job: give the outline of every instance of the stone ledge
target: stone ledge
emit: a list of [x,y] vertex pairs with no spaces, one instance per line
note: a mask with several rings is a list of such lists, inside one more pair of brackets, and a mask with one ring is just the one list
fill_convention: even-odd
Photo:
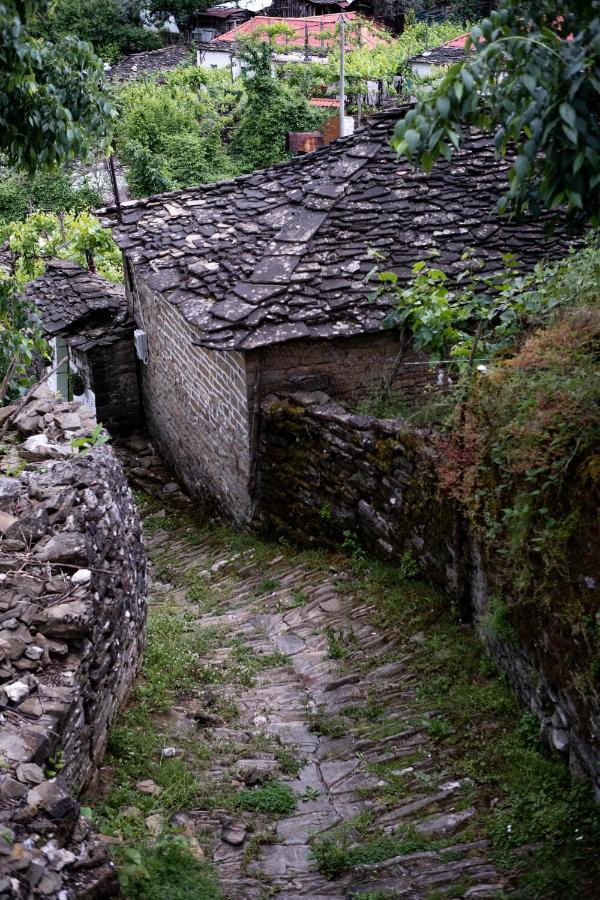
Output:
[[117,458],[108,446],[97,445],[81,452],[76,440],[89,434],[95,422],[89,411],[79,404],[56,400],[45,387],[39,387],[9,424],[0,459],[0,822],[0,897],[44,897],[60,899],[120,896],[116,873],[103,844],[80,814],[75,796],[90,780],[103,755],[111,721],[128,694],[141,661],[146,626],[146,564],[140,524],[133,499]]

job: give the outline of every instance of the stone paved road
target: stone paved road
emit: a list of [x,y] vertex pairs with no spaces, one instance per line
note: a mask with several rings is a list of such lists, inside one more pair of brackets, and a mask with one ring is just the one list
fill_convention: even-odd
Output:
[[[184,739],[197,732],[214,747],[210,770],[204,777],[208,808],[181,813],[176,820],[211,848],[225,899],[240,900],[277,896],[280,900],[363,897],[375,900],[387,898],[500,897],[505,892],[501,877],[489,861],[486,842],[459,834],[477,819],[471,784],[453,778],[434,749],[427,725],[435,710],[424,712],[416,701],[417,678],[411,670],[411,642],[374,629],[371,609],[353,590],[346,573],[273,551],[266,558],[249,546],[240,551],[223,550],[223,542],[207,539],[193,547],[181,531],[158,530],[149,539],[149,550],[156,563],[152,602],[159,605],[168,596],[182,606],[191,628],[217,628],[221,639],[201,661],[205,672],[215,672],[214,683],[195,698],[184,698],[171,714],[174,733]],[[297,796],[297,809],[284,815],[236,811],[214,798],[231,779],[236,786],[269,784],[271,778],[290,786]],[[169,585],[167,571],[193,572],[215,599],[209,614],[200,615],[181,579]],[[310,846],[329,837],[344,856],[342,865],[337,854],[323,875]],[[281,770],[284,749],[300,762],[297,776]],[[232,645],[254,674],[245,678],[243,665],[231,666]],[[234,702],[239,716],[230,722],[222,712]]]

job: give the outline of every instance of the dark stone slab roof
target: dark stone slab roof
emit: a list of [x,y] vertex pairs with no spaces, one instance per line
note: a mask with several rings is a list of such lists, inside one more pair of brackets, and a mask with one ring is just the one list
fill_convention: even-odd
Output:
[[431,50],[424,51],[408,60],[409,64],[422,64],[436,66],[448,66],[466,59],[468,55],[465,49],[455,47],[441,46]]
[[184,64],[193,62],[190,45],[181,43],[152,51],[140,52],[129,56],[109,69],[107,74],[108,80],[130,80],[143,75],[177,67]]
[[228,52],[232,53],[240,49],[236,47],[236,43],[232,41],[204,41],[196,40],[194,43],[194,47],[201,51],[205,51]]
[[436,66],[448,66],[465,59],[469,56],[472,51],[467,51],[465,46],[470,33],[465,33],[435,48],[429,49],[409,59],[409,63],[433,65]]
[[429,175],[398,159],[388,145],[395,123],[406,108],[377,116],[355,134],[286,163],[230,181],[169,193],[122,205],[122,223],[118,224],[114,207],[99,211],[105,225],[113,225],[113,235],[140,279],[163,296],[204,333],[201,342],[206,347],[245,350],[297,338],[329,338],[380,330],[388,308],[382,299],[373,303],[365,276],[373,266],[372,249],[385,254],[384,268],[394,270],[404,282],[410,280],[412,264],[436,252],[435,265],[456,276],[466,265],[461,255],[470,247],[488,271],[500,267],[502,254],[514,251],[529,266],[562,244],[560,236],[545,237],[542,224],[531,220],[520,223],[495,215],[494,204],[507,185],[507,163],[495,159],[492,139],[474,134],[450,163],[437,164]]
[[35,304],[40,314],[46,336],[53,337],[60,334],[68,338],[70,344],[84,351],[99,345],[110,344],[120,337],[123,328],[131,326],[128,316],[124,286],[110,282],[70,261],[58,259],[48,263],[44,274],[27,284],[24,291],[25,296]]

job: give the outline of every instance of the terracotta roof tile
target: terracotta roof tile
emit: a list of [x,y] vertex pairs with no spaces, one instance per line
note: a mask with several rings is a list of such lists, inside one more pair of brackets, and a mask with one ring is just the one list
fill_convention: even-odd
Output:
[[[304,47],[306,30],[308,29],[308,45],[314,49],[321,49],[322,45],[321,37],[317,36],[322,32],[327,32],[328,37],[324,39],[326,43],[331,43],[333,39],[337,40],[336,32],[339,22],[339,14],[302,17],[285,17],[257,16],[239,25],[235,31],[231,30],[214,38],[214,43],[225,41],[231,41],[237,38],[251,35],[265,26],[282,25],[287,25],[294,29],[296,35],[287,39],[282,36],[276,36],[275,43],[279,46],[291,46]],[[367,48],[389,42],[389,38],[384,31],[374,32],[371,27],[367,27],[367,23],[364,19],[365,25],[361,32],[362,46]],[[356,13],[344,13],[345,20],[351,23],[360,18]]]

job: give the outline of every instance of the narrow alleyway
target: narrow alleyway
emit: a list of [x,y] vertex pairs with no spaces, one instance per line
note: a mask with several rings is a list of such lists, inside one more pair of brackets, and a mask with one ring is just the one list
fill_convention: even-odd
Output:
[[437,713],[417,700],[418,678],[411,669],[411,656],[420,635],[408,639],[373,627],[374,608],[354,589],[351,567],[327,553],[306,554],[220,530],[195,530],[171,512],[160,509],[146,517],[147,545],[152,564],[152,609],[183,617],[187,633],[202,632],[204,652],[197,662],[197,687],[173,699],[173,709],[159,721],[164,755],[183,755],[197,780],[196,795],[187,807],[172,814],[169,824],[183,830],[214,861],[223,897],[232,900],[251,898],[383,898],[486,897],[502,894],[502,880],[489,861],[486,844],[471,826],[477,817],[470,780],[455,778],[435,746]]

